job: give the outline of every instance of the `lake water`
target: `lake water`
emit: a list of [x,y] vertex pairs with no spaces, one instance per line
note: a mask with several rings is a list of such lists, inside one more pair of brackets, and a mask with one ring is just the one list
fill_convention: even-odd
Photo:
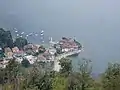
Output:
[[[118,0],[6,0],[0,0],[0,27],[11,28],[16,27],[20,32],[25,31],[26,33],[33,32],[40,32],[42,28],[45,32],[45,38],[47,41],[49,36],[52,36],[54,40],[58,40],[59,39],[63,36],[72,37],[76,36],[77,40],[79,40],[84,46],[84,52],[80,52],[82,53],[78,57],[73,60],[76,64],[73,65],[76,66],[77,62],[77,60],[82,58],[83,57],[87,58],[92,60],[93,64],[93,71],[96,72],[102,72],[104,71],[106,67],[108,62],[119,62],[120,60],[120,44],[119,40],[120,36],[120,1]],[[39,42],[39,39],[34,37],[35,38],[31,38],[31,41],[35,43]]]

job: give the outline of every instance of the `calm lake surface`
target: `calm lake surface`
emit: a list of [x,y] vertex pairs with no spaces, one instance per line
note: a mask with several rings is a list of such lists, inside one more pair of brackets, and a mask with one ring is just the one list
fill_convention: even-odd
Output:
[[[45,32],[45,41],[47,41],[49,36],[52,36],[54,40],[58,40],[63,36],[72,37],[76,36],[77,40],[78,40],[83,44],[84,48],[84,52],[83,52],[78,56],[80,57],[73,58],[73,65],[76,66],[79,59],[83,57],[87,58],[92,60],[93,64],[93,71],[99,73],[104,71],[107,66],[108,61],[109,62],[119,62],[120,60],[120,41],[119,43],[120,35],[120,1],[118,0],[0,0],[0,27],[9,28],[11,28],[16,27],[20,32],[25,31],[26,33],[33,32],[40,32],[40,29],[43,29]],[[39,42],[39,38],[35,37],[31,38],[31,42],[37,43]]]

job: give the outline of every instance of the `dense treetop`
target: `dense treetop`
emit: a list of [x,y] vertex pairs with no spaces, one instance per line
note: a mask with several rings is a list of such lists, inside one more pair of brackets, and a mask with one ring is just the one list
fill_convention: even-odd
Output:
[[12,47],[16,46],[20,49],[23,49],[24,46],[28,44],[28,43],[26,39],[21,37],[16,38],[14,42],[13,43],[13,39],[10,31],[7,31],[2,28],[0,28],[0,47],[3,49],[7,47],[14,48]]
[[0,44],[1,48],[9,47],[12,48],[13,46],[13,41],[12,36],[10,31],[6,31],[2,28],[0,28]]

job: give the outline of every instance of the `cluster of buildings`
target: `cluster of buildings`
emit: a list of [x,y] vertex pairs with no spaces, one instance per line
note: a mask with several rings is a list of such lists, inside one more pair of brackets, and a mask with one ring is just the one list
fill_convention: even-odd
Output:
[[[75,39],[67,38],[63,37],[60,41],[56,43],[54,41],[53,43],[51,38],[51,41],[49,42],[51,42],[50,47],[46,48],[43,48],[45,47],[41,45],[29,44],[25,46],[24,46],[23,50],[19,50],[19,48],[17,47],[15,47],[11,49],[9,47],[4,49],[4,51],[5,57],[1,59],[0,60],[0,67],[5,68],[8,63],[11,59],[15,58],[16,61],[20,63],[24,60],[25,57],[29,62],[30,64],[34,64],[36,62],[52,62],[50,61],[54,62],[54,69],[57,71],[59,71],[60,67],[59,62],[60,61],[55,59],[58,59],[72,55],[77,53],[78,55],[80,51],[79,52],[79,47],[77,43],[73,40]],[[62,53],[57,53],[60,52]]]
[[61,50],[62,53],[65,53],[70,52],[76,50],[80,49],[79,48],[75,41],[73,40],[75,39],[67,38],[63,37],[56,45],[55,48],[56,48],[60,50]]
[[[36,62],[41,62],[39,61],[45,62],[49,62],[54,60],[54,55],[56,51],[54,48],[50,48],[46,49],[42,46],[33,44],[29,44],[23,47],[25,48],[23,50],[19,50],[19,48],[17,47],[15,47],[11,49],[9,47],[4,49],[4,53],[5,57],[1,58],[0,61],[0,66],[1,68],[5,68],[8,63],[11,59],[15,58],[16,61],[20,63],[24,60],[25,57],[29,62],[30,64],[34,64]],[[44,52],[43,53],[39,53],[41,51],[44,50]],[[35,55],[37,52],[38,54],[39,55]]]

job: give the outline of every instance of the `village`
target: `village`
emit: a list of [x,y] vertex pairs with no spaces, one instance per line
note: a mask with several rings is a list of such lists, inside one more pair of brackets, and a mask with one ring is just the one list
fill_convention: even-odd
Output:
[[[55,69],[53,70],[59,71],[59,67],[58,69],[59,66],[60,68],[58,60],[62,58],[64,58],[71,55],[75,54],[79,54],[81,50],[81,46],[78,45],[74,40],[75,39],[67,38],[63,37],[59,42],[53,42],[52,39],[52,37],[49,43],[49,45],[46,49],[44,46],[44,45],[31,44],[25,45],[23,49],[20,50],[18,47],[15,47],[11,49],[8,47],[4,49],[4,57],[0,59],[0,66],[1,68],[5,68],[9,61],[13,59],[14,59],[19,63],[20,63],[25,59],[27,59],[31,65],[35,63],[36,62],[54,62],[54,67]],[[3,49],[0,49],[1,51],[0,51],[2,55],[2,50]]]

